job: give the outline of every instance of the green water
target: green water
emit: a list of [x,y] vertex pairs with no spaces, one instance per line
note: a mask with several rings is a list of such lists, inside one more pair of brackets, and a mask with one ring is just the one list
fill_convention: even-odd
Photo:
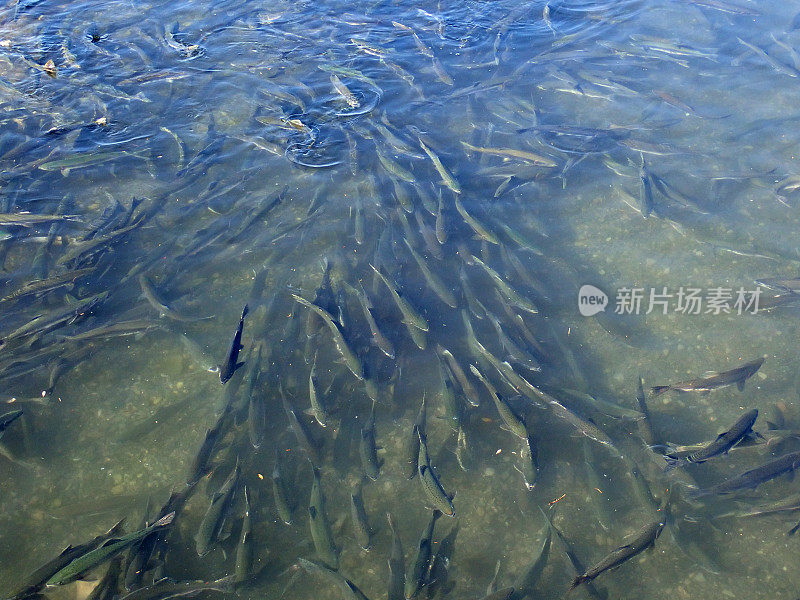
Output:
[[[408,567],[431,511],[420,482],[407,479],[406,445],[424,396],[431,463],[456,508],[456,519],[440,517],[434,532],[434,554],[452,527],[458,527],[446,579],[422,589],[420,597],[481,598],[500,561],[497,587],[513,586],[546,536],[541,507],[589,567],[657,516],[636,491],[632,462],[642,466],[654,494],[675,486],[662,458],[644,447],[637,426],[567,401],[566,387],[636,410],[637,377],[649,388],[725,371],[763,356],[765,363],[740,392],[733,385],[707,393],[647,395],[657,442],[683,444],[711,440],[750,408],[761,411],[754,429],[765,432],[779,406],[786,430],[798,427],[796,308],[790,305],[746,314],[694,314],[646,312],[650,289],[757,289],[756,279],[797,277],[798,196],[790,185],[797,172],[798,33],[793,6],[777,3],[644,1],[613,3],[216,3],[50,2],[6,4],[0,22],[0,213],[75,216],[59,225],[2,226],[0,298],[30,282],[78,268],[95,268],[71,287],[0,304],[0,340],[38,316],[107,291],[99,307],[85,318],[0,347],[0,398],[25,412],[4,434],[0,465],[0,593],[7,597],[39,564],[125,520],[128,532],[138,528],[149,500],[151,521],[171,492],[183,490],[194,456],[240,380],[232,417],[213,453],[210,468],[167,536],[162,572],[177,580],[214,580],[232,573],[244,509],[241,488],[230,510],[231,535],[198,558],[194,538],[210,500],[239,460],[252,507],[253,576],[234,592],[242,598],[335,598],[342,592],[296,566],[298,557],[316,561],[307,512],[312,476],[304,451],[288,427],[280,390],[322,445],[319,466],[341,572],[372,599],[386,596],[391,535],[385,513],[394,515]],[[713,516],[789,497],[797,483],[782,477],[743,495],[692,502],[680,484],[655,547],[593,582],[606,598],[794,598],[799,581],[796,537],[786,535],[798,515],[716,520]],[[331,267],[331,311],[379,396],[375,411],[381,475],[362,490],[374,540],[370,552],[360,550],[350,524],[349,497],[363,474],[357,445],[372,404],[367,386],[346,367],[327,327],[307,337],[308,312],[290,294],[313,300],[323,279],[325,259]],[[437,343],[452,351],[465,372],[474,363],[526,419],[538,450],[539,478],[529,491],[516,468],[521,442],[507,430],[483,384],[470,375],[481,405],[472,409],[455,384],[471,459],[459,460],[453,420],[447,417]],[[488,309],[514,341],[541,363],[541,371],[514,370],[602,428],[617,449],[596,442],[515,392],[485,358],[474,354],[461,316],[466,311],[480,342],[503,362],[512,355],[476,302]],[[699,487],[708,487],[799,447],[791,439],[778,448],[755,446],[686,469]],[[545,567],[531,591],[534,597],[562,598],[576,573],[555,535]],[[257,449],[250,442],[246,389],[257,343],[263,344],[256,394],[267,404],[263,442]],[[392,297],[369,265],[379,267],[428,323],[426,350],[415,345]],[[224,388],[210,366],[224,361],[244,303],[243,366]],[[502,308],[493,281],[470,256],[484,261],[540,312]],[[292,526],[278,519],[270,480],[277,455],[294,507]],[[390,359],[374,343],[359,300],[343,283],[366,289],[376,321],[395,349]],[[578,289],[588,283],[610,296],[605,313],[585,318],[578,310]],[[316,354],[317,390],[331,413],[326,428],[301,412],[309,408],[309,372]],[[644,289],[642,315],[613,315],[618,289]],[[427,283],[406,241],[457,299],[458,309],[447,306]],[[189,321],[162,317],[141,292],[144,273],[162,300]],[[98,327],[142,320],[132,335],[70,339]],[[90,583],[45,589],[48,598],[86,598]],[[421,145],[435,152],[461,192],[448,187]],[[101,242],[77,261],[58,260],[93,237]],[[68,362],[50,391],[48,374],[60,358]],[[652,189],[653,207],[643,204],[642,171]],[[456,197],[478,225],[471,227],[454,204]],[[530,152],[554,162],[555,168],[531,163]],[[518,328],[520,317],[537,341],[538,350]],[[97,164],[58,167],[71,157]],[[447,236],[436,240],[437,219]],[[183,333],[201,350],[189,351]]]

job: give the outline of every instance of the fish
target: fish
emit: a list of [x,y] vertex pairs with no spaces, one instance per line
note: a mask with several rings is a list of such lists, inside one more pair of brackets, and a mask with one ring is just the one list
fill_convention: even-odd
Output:
[[428,285],[435,293],[440,300],[452,308],[458,308],[458,303],[450,288],[432,271],[423,258],[412,246],[408,240],[404,237],[404,241],[414,259],[417,263]]
[[144,216],[140,216],[134,222],[105,234],[88,239],[84,239],[80,241],[72,241],[67,247],[67,251],[56,260],[56,266],[61,266],[71,262],[82,258],[89,253],[96,252],[98,248],[107,249],[121,237],[140,226],[145,220]]
[[387,600],[405,600],[405,574],[404,557],[402,545],[394,520],[391,513],[387,513],[387,519],[392,535],[392,545],[388,560],[389,570],[389,579]]
[[498,273],[482,260],[474,255],[471,255],[471,259],[477,264],[482,267],[485,271],[495,283],[500,293],[513,305],[532,314],[538,314],[538,308],[534,303],[523,296],[508,284]]
[[446,536],[442,538],[438,541],[438,547],[432,557],[426,580],[426,597],[430,600],[434,598],[441,598],[448,595],[456,586],[456,582],[450,579],[450,569],[453,553],[455,549],[456,541],[460,528],[460,524],[456,521],[452,526]]
[[318,468],[312,464],[313,479],[309,506],[308,507],[311,535],[318,558],[328,567],[335,570],[339,568],[339,557],[337,549],[333,541],[333,537],[325,508],[325,499],[322,487],[321,477]]
[[292,525],[292,508],[288,500],[284,481],[279,468],[278,454],[276,449],[275,465],[271,475],[273,495],[273,499],[275,504],[276,510],[281,521],[288,525]]
[[419,431],[425,436],[426,426],[426,405],[425,396],[423,395],[420,408],[415,419],[411,432],[408,438],[406,452],[408,466],[406,467],[407,479],[412,479],[418,474],[420,446],[420,439]]
[[306,425],[300,419],[294,410],[289,404],[285,397],[282,386],[279,386],[279,391],[281,395],[284,409],[289,421],[290,426],[299,444],[303,449],[311,460],[317,462],[320,460],[320,448],[318,443],[312,436]]
[[245,510],[241,528],[240,537],[236,552],[233,583],[240,585],[246,582],[250,579],[253,560],[252,521],[250,501],[246,485],[243,485],[243,493],[245,506]]
[[425,578],[429,568],[432,555],[433,536],[435,524],[442,513],[438,510],[434,509],[430,519],[423,531],[417,546],[417,551],[412,561],[410,570],[406,577],[405,582],[404,595],[407,600],[409,600],[417,596],[425,582]]
[[223,385],[230,380],[236,370],[243,366],[244,362],[237,362],[239,353],[243,346],[241,342],[244,320],[249,311],[247,303],[245,304],[235,333],[232,341],[225,361],[220,367],[220,380]]
[[493,400],[496,407],[507,428],[515,435],[524,440],[528,437],[527,429],[524,420],[513,412],[511,408],[508,404],[499,394],[495,388],[474,365],[470,365],[470,371],[484,384]]
[[667,452],[665,458],[670,468],[686,463],[701,463],[720,455],[729,453],[728,451],[753,432],[752,428],[758,416],[758,409],[753,409],[740,416],[731,428],[721,434],[711,443],[684,456],[677,456]]
[[329,416],[326,409],[318,396],[316,378],[316,368],[317,354],[315,353],[308,379],[309,395],[312,412],[318,424],[322,427],[326,427]]
[[361,430],[361,434],[359,444],[359,451],[362,467],[365,474],[370,479],[374,481],[378,478],[380,471],[381,463],[377,456],[377,447],[375,437],[375,407],[376,401],[373,399],[369,418],[366,424]]
[[97,267],[90,267],[82,269],[66,272],[43,279],[39,279],[27,282],[0,300],[0,302],[13,302],[30,295],[38,297],[56,289],[73,284],[78,280],[95,271]]
[[413,174],[405,168],[376,148],[376,155],[379,161],[386,171],[395,176],[409,183],[415,183],[415,178]]
[[[574,572],[578,575],[583,573],[587,570],[585,566],[575,553],[573,545],[555,525],[548,519],[549,526],[555,533],[562,545],[564,552],[572,565]],[[591,582],[585,582],[583,585],[591,597],[597,600],[607,600],[607,595],[600,595],[594,586]],[[546,514],[540,509],[543,515],[547,518]]]
[[248,401],[247,411],[248,432],[251,445],[254,449],[258,449],[262,445],[267,427],[267,419],[268,403],[263,392],[255,389],[260,376],[261,357],[263,345],[263,340],[258,343],[256,355],[252,368],[246,390],[246,394]]
[[638,376],[638,380],[637,395],[636,395],[638,406],[643,418],[637,421],[637,425],[640,436],[646,445],[653,446],[656,442],[656,437],[652,425],[652,421],[648,406],[647,406],[642,376]]
[[437,211],[435,217],[435,234],[438,242],[443,245],[446,243],[448,235],[447,231],[448,229],[444,213],[444,206],[443,197],[440,190],[438,197],[438,202]]
[[310,309],[319,315],[328,326],[333,336],[335,345],[337,349],[342,356],[348,368],[355,377],[360,381],[364,381],[364,376],[363,365],[355,353],[351,350],[346,341],[342,332],[330,313],[324,309],[293,293],[292,298],[297,302]]
[[330,585],[340,590],[342,596],[347,600],[369,600],[362,591],[351,581],[336,571],[331,569],[326,566],[311,562],[301,557],[297,559],[300,566],[310,574],[318,576],[325,579]]
[[356,97],[339,78],[335,73],[330,73],[330,79],[331,83],[336,91],[351,108],[357,108],[360,106],[360,102]]
[[670,390],[684,392],[696,391],[706,393],[719,388],[736,384],[738,391],[743,391],[746,380],[753,376],[762,366],[765,359],[759,358],[727,371],[721,372],[715,372],[706,376],[672,384],[652,387],[651,390],[654,395],[659,395]]
[[18,409],[7,412],[0,416],[0,439],[2,437],[9,426],[23,415],[23,410]]
[[38,568],[25,578],[21,586],[9,595],[9,599],[18,600],[36,597],[39,592],[44,589],[48,580],[76,559],[99,547],[110,540],[119,538],[124,524],[124,518],[106,532],[93,538],[90,541],[65,548],[61,553]]
[[507,158],[514,158],[525,161],[538,166],[551,167],[556,167],[557,163],[548,157],[531,152],[509,148],[500,148],[478,147],[463,141],[460,143],[469,151]]
[[101,151],[99,152],[86,152],[78,153],[64,158],[47,161],[38,165],[38,168],[45,171],[60,171],[63,176],[68,176],[72,170],[94,166],[129,156],[139,158],[145,160],[150,160],[141,153],[125,151]]
[[171,307],[163,301],[155,290],[151,281],[144,274],[140,274],[138,278],[142,292],[147,300],[159,313],[159,317],[164,317],[181,322],[189,322],[202,319],[202,318],[186,316]]
[[388,288],[396,304],[403,315],[403,322],[408,326],[416,328],[423,332],[429,331],[429,325],[425,319],[398,291],[384,274],[374,265],[370,264],[371,267]]
[[372,531],[369,526],[363,500],[363,481],[359,483],[355,492],[351,494],[351,521],[353,525],[355,536],[361,548],[366,551],[370,550],[372,545],[371,541]]
[[582,417],[565,406],[554,397],[531,385],[535,391],[535,395],[549,405],[554,415],[570,424],[581,434],[605,446],[616,456],[621,456],[621,454],[607,434],[601,430],[598,426]]
[[603,530],[608,531],[610,528],[612,520],[612,508],[607,487],[603,482],[600,475],[595,467],[590,446],[587,439],[585,437],[582,444],[584,457],[583,466],[584,478],[593,510],[594,520]]
[[640,192],[640,210],[642,215],[646,220],[653,211],[655,206],[652,189],[651,176],[646,167],[643,153],[642,156],[642,160],[638,175],[639,176]]
[[395,359],[395,350],[393,345],[380,329],[372,312],[373,306],[371,301],[363,285],[360,284],[359,290],[353,290],[359,299],[363,309],[364,315],[370,329],[372,342],[390,359]]
[[447,494],[444,489],[438,478],[432,469],[428,452],[425,433],[418,430],[417,433],[420,439],[420,446],[418,460],[418,472],[423,489],[427,498],[433,505],[437,509],[447,516],[451,517],[455,517],[455,509],[452,502],[453,496]]
[[689,494],[695,498],[701,498],[713,495],[720,495],[729,494],[743,490],[754,489],[760,484],[771,480],[785,473],[790,473],[800,467],[800,450],[782,456],[767,463],[740,474],[707,489],[694,490]]
[[530,433],[522,442],[519,453],[519,460],[518,458],[519,467],[514,468],[523,475],[524,488],[529,491],[533,490],[539,476],[538,451],[533,437]]
[[478,237],[492,244],[499,245],[501,240],[484,224],[468,212],[457,196],[454,200],[455,207],[464,220],[473,230]]
[[191,486],[195,484],[204,476],[209,472],[209,463],[211,455],[217,442],[223,434],[224,429],[230,414],[230,405],[227,405],[213,426],[207,430],[202,444],[195,456],[190,470],[190,474],[187,480],[187,485]]
[[50,587],[66,584],[76,580],[85,572],[109,560],[135,543],[156,530],[170,526],[175,516],[175,512],[171,512],[144,529],[128,534],[110,538],[100,546],[82,554],[50,577],[45,584]]
[[514,591],[509,600],[520,600],[529,595],[540,578],[548,560],[552,541],[552,527],[540,507],[540,510],[544,517],[544,534],[541,545],[537,545],[534,550],[532,559],[525,569],[513,584]]
[[461,194],[462,190],[459,184],[442,163],[440,159],[422,140],[418,138],[421,147],[433,163],[435,168],[441,177],[444,184],[456,194]]
[[215,591],[223,593],[232,593],[237,582],[235,575],[226,577],[213,581],[174,581],[169,578],[162,578],[149,585],[140,588],[125,595],[118,596],[119,600],[166,600],[170,598],[195,596],[204,592]]
[[85,600],[112,600],[118,591],[123,567],[123,557],[119,555],[112,559],[105,573],[89,595]]
[[604,572],[619,566],[642,552],[653,546],[660,535],[665,525],[665,519],[662,517],[647,524],[635,534],[624,544],[615,549],[594,565],[581,574],[574,578],[569,588],[571,590],[586,582],[590,582]]
[[440,357],[444,357],[453,376],[456,380],[470,405],[477,408],[480,404],[479,394],[454,356],[450,351],[439,344],[437,344],[436,350]]
[[241,473],[241,468],[237,458],[237,462],[228,477],[218,491],[214,493],[209,506],[201,522],[195,537],[195,545],[198,556],[204,556],[210,551],[212,546],[216,541],[224,538],[223,530],[232,506]]
[[746,47],[755,53],[773,67],[777,71],[794,78],[800,77],[800,71],[794,67],[784,64],[773,57],[761,48],[738,37],[737,38],[740,44]]
[[795,494],[788,498],[768,504],[759,506],[743,511],[735,511],[713,516],[715,519],[730,518],[739,518],[759,516],[764,516],[788,512],[792,512],[800,510],[800,495]]

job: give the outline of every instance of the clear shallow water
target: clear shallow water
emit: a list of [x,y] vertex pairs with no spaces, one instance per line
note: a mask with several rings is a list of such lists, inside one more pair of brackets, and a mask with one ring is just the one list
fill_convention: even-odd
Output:
[[[25,411],[2,438],[14,461],[2,459],[0,590],[11,593],[31,571],[69,545],[90,539],[125,516],[129,531],[137,527],[149,497],[156,508],[183,486],[193,457],[239,379],[247,379],[254,357],[224,389],[207,367],[223,360],[245,301],[244,356],[262,340],[261,378],[253,393],[267,401],[264,442],[254,450],[245,408],[227,427],[211,459],[213,470],[177,517],[166,547],[165,574],[178,579],[215,579],[232,572],[243,506],[241,493],[231,509],[232,536],[198,559],[193,538],[213,495],[239,458],[252,506],[256,577],[235,592],[243,597],[335,597],[339,592],[294,567],[298,557],[316,559],[306,514],[312,476],[301,447],[288,429],[279,389],[299,413],[309,407],[308,380],[311,360],[332,419],[326,428],[305,420],[324,446],[319,465],[341,569],[371,599],[385,595],[391,536],[384,513],[393,513],[409,564],[430,511],[419,482],[406,480],[405,449],[423,394],[428,402],[427,432],[432,463],[456,506],[457,520],[438,520],[434,546],[459,526],[448,571],[449,597],[481,598],[500,560],[499,587],[513,584],[545,537],[539,508],[560,498],[547,513],[585,564],[593,564],[654,516],[635,491],[632,462],[661,466],[662,458],[643,451],[637,427],[559,398],[606,431],[624,458],[517,397],[491,365],[473,355],[459,310],[467,305],[461,271],[475,296],[542,365],[539,374],[516,369],[539,386],[579,389],[633,410],[638,375],[649,386],[681,381],[765,356],[766,362],[744,389],[647,397],[659,441],[689,443],[711,439],[750,407],[762,411],[755,429],[765,430],[775,405],[785,406],[786,428],[797,427],[795,308],[747,315],[580,316],[576,291],[589,282],[612,296],[619,287],[755,289],[755,278],[797,276],[797,198],[786,184],[796,172],[797,33],[791,6],[668,2],[413,5],[309,3],[203,6],[41,2],[7,6],[0,31],[3,126],[0,135],[3,213],[75,215],[59,226],[3,227],[4,297],[31,281],[80,268],[93,268],[65,295],[63,288],[20,302],[3,301],[3,339],[36,316],[107,291],[91,316],[0,347],[2,395]],[[594,582],[608,598],[738,597],[792,597],[799,581],[790,516],[712,520],[737,505],[723,498],[690,505],[683,489],[654,548]],[[375,539],[369,553],[359,550],[349,520],[349,494],[361,476],[358,434],[371,409],[367,388],[342,364],[327,328],[308,340],[307,310],[290,299],[292,291],[312,301],[323,277],[322,257],[328,259],[346,340],[380,392],[375,416],[382,471],[362,492]],[[436,343],[451,349],[464,369],[473,363],[523,412],[537,445],[541,475],[530,492],[514,468],[520,448],[477,379],[482,404],[462,422],[473,460],[467,472],[458,463],[452,420],[446,418]],[[491,278],[469,258],[474,253],[540,308],[537,316],[515,308],[541,347],[535,351],[497,299]],[[711,485],[772,458],[759,446],[686,468],[700,486]],[[416,346],[384,284],[375,282],[370,263],[380,267],[430,324],[425,351]],[[575,573],[555,536],[535,595],[562,598]],[[476,239],[419,140],[433,150],[460,186],[459,202],[502,244]],[[381,331],[393,342],[394,360],[374,346],[359,302],[342,282],[366,287]],[[270,479],[277,452],[295,507],[292,527],[277,520]],[[503,360],[511,354],[479,307],[470,317],[480,343]],[[428,286],[404,239],[456,295],[458,310],[447,307]],[[742,509],[790,495],[795,485],[780,478],[739,499]],[[142,272],[165,302],[194,321],[164,319],[142,295]],[[134,319],[136,334],[84,340],[63,337]],[[541,154],[556,167],[469,150],[463,144]],[[643,219],[639,171],[643,160],[653,189],[653,212]],[[84,598],[91,585],[47,589],[47,596]],[[645,470],[652,489],[675,483],[652,468]],[[100,252],[62,259],[93,237]],[[348,104],[331,80],[331,67],[356,99]],[[434,239],[440,194],[446,242]],[[61,358],[66,366],[50,390],[49,374]],[[595,486],[602,489],[607,515],[597,507]],[[71,156],[97,165],[64,167]],[[234,406],[248,406],[243,383]],[[534,252],[513,240],[523,234]],[[183,333],[201,349],[189,351]],[[586,476],[588,459],[599,479]]]

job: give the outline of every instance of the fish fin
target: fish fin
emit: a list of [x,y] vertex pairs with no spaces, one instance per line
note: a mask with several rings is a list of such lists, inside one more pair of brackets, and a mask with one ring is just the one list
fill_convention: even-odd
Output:
[[680,459],[668,456],[665,456],[665,458],[667,465],[664,471],[666,473],[670,472],[671,470],[680,466],[682,461]]
[[800,522],[797,523],[797,524],[790,529],[787,533],[788,536],[794,535],[800,528]]
[[573,590],[580,585],[580,584],[590,580],[589,576],[584,575],[580,575],[575,577],[572,582],[568,590],[569,591]]
[[745,384],[745,380],[743,379],[739,381],[738,381],[736,385],[737,385],[737,388],[740,392],[744,390]]
[[67,177],[69,174],[71,169],[69,168],[64,168],[60,170],[62,176]]

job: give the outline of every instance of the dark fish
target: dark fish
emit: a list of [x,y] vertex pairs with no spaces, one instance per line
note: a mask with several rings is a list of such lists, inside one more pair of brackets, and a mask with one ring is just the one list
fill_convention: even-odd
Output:
[[86,599],[87,600],[112,600],[117,595],[123,566],[123,556],[117,556],[112,560],[107,569],[105,574]]
[[552,539],[552,528],[549,521],[541,510],[545,522],[544,527],[545,531],[541,545],[537,546],[533,554],[531,561],[515,582],[513,586],[514,590],[511,600],[520,600],[530,595],[534,587],[539,580],[543,572],[549,558]]
[[223,429],[230,414],[230,408],[226,407],[213,426],[207,430],[204,440],[193,461],[187,481],[188,486],[196,483],[209,472],[209,461],[212,453],[217,441],[223,433]]
[[0,416],[0,437],[2,437],[7,428],[17,419],[23,415],[23,410],[16,410],[10,411]]
[[310,519],[310,530],[315,549],[320,560],[327,566],[335,570],[339,568],[339,558],[338,551],[334,543],[330,525],[325,508],[325,499],[319,470],[312,464],[313,480],[308,510]]
[[233,470],[222,486],[214,495],[195,536],[197,555],[202,556],[208,553],[216,541],[224,538],[223,531],[231,509],[241,472],[237,457],[237,462]]
[[705,490],[695,491],[692,495],[696,498],[720,494],[728,494],[743,490],[756,488],[760,484],[773,479],[785,473],[789,473],[800,467],[800,450],[783,456],[758,467],[752,469]]
[[369,550],[371,547],[371,541],[372,531],[368,523],[366,512],[364,507],[362,491],[363,491],[363,482],[360,482],[356,490],[351,496],[351,518],[356,538],[360,546],[364,550]]
[[359,445],[359,450],[363,469],[365,474],[373,481],[377,480],[380,472],[381,463],[377,456],[377,447],[375,437],[375,401],[373,401],[369,419],[365,427],[361,428],[361,435]]
[[88,542],[74,546],[70,545],[56,557],[50,560],[37,569],[26,578],[20,588],[9,596],[11,599],[18,600],[35,596],[43,589],[50,578],[77,558],[84,555],[98,547],[102,544],[122,534],[124,520],[117,522],[108,532],[97,536]]
[[652,546],[663,530],[665,524],[664,517],[649,523],[633,536],[628,542],[612,551],[592,567],[574,579],[569,589],[573,589],[584,582],[590,582],[604,572],[620,565]]
[[[573,546],[570,542],[556,526],[548,519],[551,528],[560,541],[566,555],[572,565],[576,575],[582,574],[586,571],[586,567],[578,557],[574,551]],[[585,582],[584,587],[592,598],[600,600],[606,600],[606,596],[601,596],[591,582]]]
[[[152,555],[157,548],[162,553],[167,530],[158,530],[143,538],[135,549],[135,555],[131,556],[128,562],[127,571],[125,579],[125,589],[132,590],[140,587]],[[195,483],[185,485],[180,492],[173,492],[161,509],[156,518],[157,521],[173,512],[177,516],[183,508],[196,489]]]
[[740,391],[744,390],[745,381],[756,373],[760,368],[764,362],[764,358],[760,358],[728,371],[715,373],[708,376],[668,385],[660,386],[656,386],[651,389],[655,396],[670,390],[685,392],[695,391],[706,392],[719,388],[735,384]]
[[426,411],[425,396],[423,395],[422,402],[413,426],[407,441],[406,455],[408,464],[406,470],[408,479],[412,479],[417,475],[418,469],[418,462],[420,447],[420,432],[425,436],[426,426]]
[[417,551],[412,563],[410,571],[405,581],[404,595],[407,600],[409,600],[417,595],[425,583],[425,577],[428,571],[432,555],[432,541],[435,523],[441,515],[440,511],[435,509],[432,514],[431,518],[423,531],[417,547]]
[[431,466],[426,441],[426,437],[424,433],[418,431],[420,442],[418,461],[418,470],[423,489],[427,498],[435,508],[439,510],[444,514],[450,517],[455,517],[455,510],[452,501],[454,495],[448,495]]
[[646,445],[651,446],[655,444],[656,437],[653,431],[651,417],[646,401],[643,385],[643,381],[640,375],[638,381],[637,396],[637,400],[640,412],[643,414],[644,418],[637,421],[637,427],[642,438]]
[[455,543],[459,530],[459,525],[457,521],[451,528],[447,535],[438,542],[438,547],[432,559],[427,579],[427,584],[426,595],[428,599],[437,598],[448,595],[456,585],[455,581],[450,580],[449,575],[450,564],[455,547]]
[[665,457],[668,463],[670,468],[678,466],[685,462],[690,463],[701,463],[721,454],[726,454],[730,449],[741,441],[746,436],[752,433],[752,427],[756,420],[758,415],[758,409],[753,409],[740,417],[730,429],[722,433],[712,442],[704,447],[685,456],[677,456],[667,453]]
[[156,530],[170,526],[175,516],[174,511],[146,528],[135,532],[110,539],[98,547],[77,557],[47,580],[46,585],[49,587],[69,583],[80,578],[82,574],[103,563],[111,560],[115,556]]
[[249,309],[247,305],[245,305],[235,334],[232,341],[225,363],[222,364],[220,370],[220,379],[223,385],[231,378],[236,370],[241,367],[244,363],[237,362],[239,353],[243,347],[241,343],[244,321]]

